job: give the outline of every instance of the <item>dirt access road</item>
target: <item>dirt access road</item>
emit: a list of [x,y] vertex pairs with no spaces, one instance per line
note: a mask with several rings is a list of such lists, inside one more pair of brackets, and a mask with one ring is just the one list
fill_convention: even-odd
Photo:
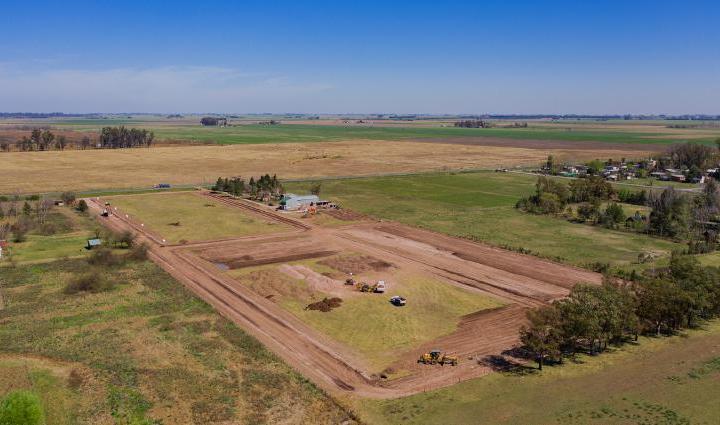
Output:
[[[573,285],[580,282],[601,283],[600,275],[587,271],[391,222],[364,221],[336,227],[319,227],[245,200],[228,198],[206,192],[197,192],[198,196],[211,197],[233,207],[292,225],[294,230],[285,233],[174,245],[165,244],[160,237],[123,214],[115,214],[99,220],[113,230],[131,230],[137,233],[140,241],[148,244],[150,258],[218,311],[257,338],[272,351],[309,379],[332,394],[379,398],[399,397],[446,386],[489,373],[493,369],[482,360],[488,356],[499,355],[517,344],[518,329],[524,321],[526,309],[566,296]],[[349,348],[316,331],[276,304],[236,281],[217,266],[218,262],[244,261],[253,264],[282,264],[302,256],[320,256],[335,252],[357,252],[387,261],[400,268],[432,275],[440,281],[491,296],[506,303],[504,307],[465,316],[454,333],[399,354],[393,368],[409,371],[401,378],[385,380],[369,372],[365,361]],[[460,366],[450,367],[417,365],[416,360],[421,353],[434,346],[452,347],[452,352],[461,358]],[[87,199],[93,213],[99,214],[104,206],[104,199]]]

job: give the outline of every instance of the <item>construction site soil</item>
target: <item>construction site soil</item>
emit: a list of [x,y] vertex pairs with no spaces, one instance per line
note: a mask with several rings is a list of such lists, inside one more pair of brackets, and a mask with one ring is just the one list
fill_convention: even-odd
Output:
[[[200,190],[196,195],[220,201],[244,211],[291,225],[293,230],[280,234],[232,238],[215,241],[189,241],[185,244],[171,245],[164,243],[161,237],[122,213],[98,218],[105,226],[115,230],[133,230],[140,241],[148,244],[150,258],[188,288],[265,345],[310,380],[331,393],[377,398],[399,397],[446,386],[489,373],[494,369],[487,361],[488,357],[504,356],[518,344],[518,330],[525,321],[526,310],[566,296],[572,286],[580,282],[599,284],[602,276],[585,270],[387,221],[379,222],[368,219],[330,228],[313,225],[309,221],[242,199],[234,199]],[[357,352],[310,327],[267,297],[240,283],[227,273],[226,269],[272,264],[280,266],[303,259],[320,259],[341,271],[350,271],[354,266],[343,257],[350,254],[363,259],[359,262],[372,271],[390,268],[430,276],[443,284],[454,285],[501,301],[505,306],[463,316],[453,332],[399,353],[388,370],[403,370],[403,375],[386,380],[368,368],[367,363]],[[438,346],[462,359],[455,367],[422,365],[415,363],[422,353]],[[317,286],[342,285],[342,281],[319,275],[306,268],[292,266],[284,272],[318,280]],[[104,207],[105,199],[87,199],[93,213],[99,215]]]

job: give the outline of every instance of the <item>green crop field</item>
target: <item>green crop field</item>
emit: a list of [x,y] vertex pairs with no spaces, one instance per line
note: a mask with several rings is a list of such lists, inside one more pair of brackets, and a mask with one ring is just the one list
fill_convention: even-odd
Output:
[[493,424],[497,423],[520,424],[714,424],[720,416],[720,384],[720,321],[705,324],[704,329],[688,331],[683,337],[663,338],[642,338],[639,345],[624,347],[596,357],[581,356],[565,365],[547,368],[541,372],[526,370],[524,375],[511,372],[497,373],[440,390],[432,391],[394,400],[358,402],[356,409],[367,422],[375,424]]
[[109,197],[103,199],[110,201],[113,207],[118,207],[121,214],[129,214],[133,219],[137,220],[172,243],[183,241],[197,241],[265,234],[290,230],[290,227],[284,224],[263,219],[208,198],[204,198],[190,192],[174,192],[170,193],[156,193]]
[[292,124],[269,125],[245,124],[227,127],[204,127],[199,124],[186,122],[178,123],[166,120],[140,119],[70,120],[57,121],[53,125],[59,128],[83,131],[98,131],[102,126],[119,125],[146,128],[154,131],[159,140],[182,140],[223,144],[296,143],[363,139],[372,140],[389,140],[435,138],[476,137],[492,137],[512,139],[521,139],[626,143],[635,144],[668,144],[690,140],[710,144],[720,135],[720,129],[716,133],[687,129],[682,132],[673,132],[660,126],[624,129],[615,127],[605,128],[601,125],[589,125],[585,123],[571,123],[566,126],[530,126],[526,128],[516,128],[500,127],[477,129],[435,126],[423,126],[411,123],[396,126]]
[[[385,218],[453,235],[482,241],[498,246],[528,249],[535,253],[577,265],[599,262],[622,266],[626,266],[637,260],[638,253],[653,252],[665,256],[677,249],[683,249],[684,245],[646,235],[572,223],[559,218],[525,213],[513,208],[518,199],[534,192],[535,176],[510,173],[477,172],[453,174],[432,174],[411,176],[336,180],[322,182],[322,195],[348,208],[380,218]],[[308,183],[287,184],[288,191],[301,191],[308,188]]]
[[[168,139],[202,141],[210,141],[223,144],[303,142],[333,141],[359,139],[380,140],[414,139],[419,138],[476,137],[488,136],[515,139],[528,139],[551,140],[610,142],[633,143],[671,143],[678,140],[658,138],[658,133],[641,133],[600,130],[571,131],[535,128],[525,129],[513,129],[501,128],[479,129],[430,127],[350,127],[323,125],[278,125],[272,126],[247,125],[223,128],[179,127],[175,128],[159,127],[154,131],[159,139]],[[705,142],[712,142],[709,137]]]

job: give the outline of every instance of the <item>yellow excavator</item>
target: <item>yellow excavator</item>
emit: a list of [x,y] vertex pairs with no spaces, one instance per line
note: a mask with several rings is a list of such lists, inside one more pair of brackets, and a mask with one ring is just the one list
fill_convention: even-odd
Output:
[[455,367],[458,363],[458,356],[451,356],[443,353],[439,350],[432,350],[429,352],[425,353],[418,359],[418,363],[429,364],[438,364],[442,365],[449,364]]

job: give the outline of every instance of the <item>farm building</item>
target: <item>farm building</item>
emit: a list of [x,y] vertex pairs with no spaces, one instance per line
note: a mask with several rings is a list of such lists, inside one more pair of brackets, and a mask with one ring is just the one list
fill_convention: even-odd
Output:
[[280,205],[286,210],[294,210],[301,209],[308,206],[317,204],[320,201],[318,196],[314,195],[304,195],[286,194],[280,201]]
[[102,243],[101,239],[95,238],[91,239],[88,239],[87,242],[86,249],[90,250],[94,248],[94,247],[98,247],[102,245]]

